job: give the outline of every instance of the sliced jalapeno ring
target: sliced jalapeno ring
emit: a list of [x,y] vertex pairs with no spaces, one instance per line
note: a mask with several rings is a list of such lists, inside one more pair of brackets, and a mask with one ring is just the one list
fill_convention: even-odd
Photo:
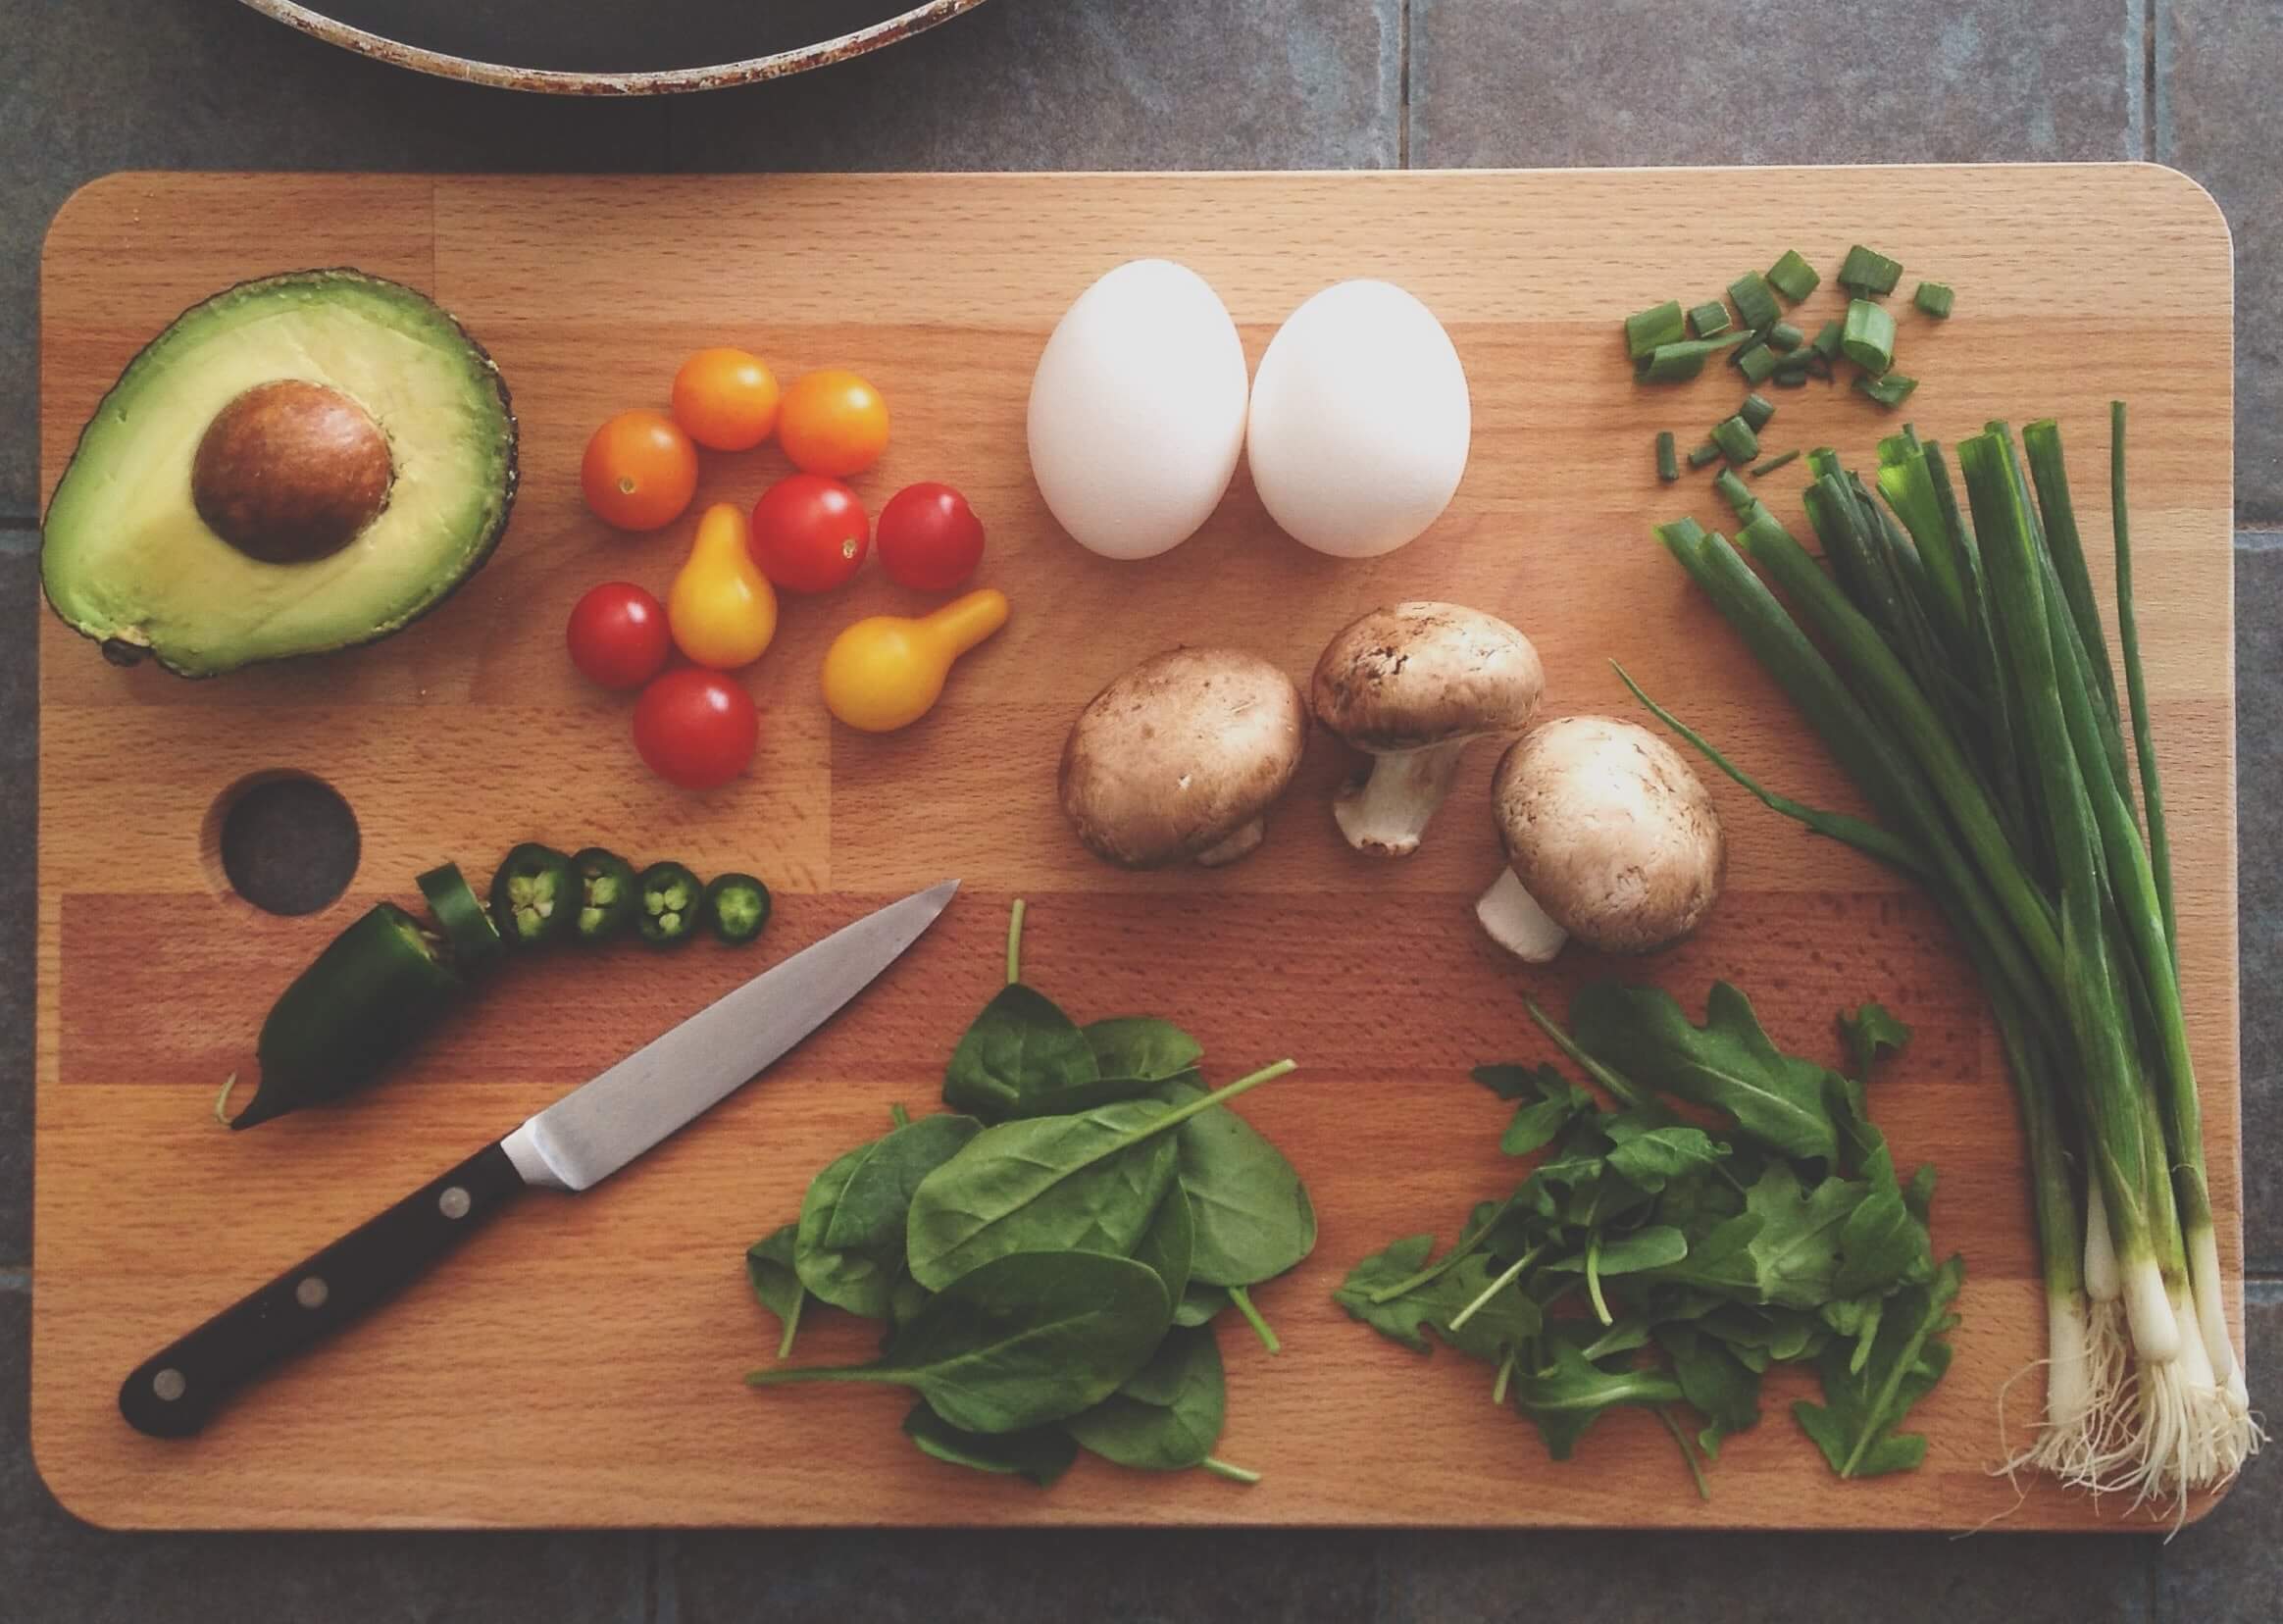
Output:
[[471,976],[496,968],[504,953],[504,944],[492,918],[456,864],[447,862],[419,876],[417,884],[448,946],[454,967]]
[[647,867],[640,876],[637,931],[642,939],[653,946],[678,946],[689,940],[695,935],[704,906],[704,888],[693,873],[681,863],[661,862]]
[[395,905],[381,902],[344,929],[279,997],[264,1023],[257,1046],[261,1082],[255,1097],[229,1124],[241,1130],[306,1105],[336,1098],[369,1083],[439,1020],[465,988],[463,981],[441,958],[437,942],[413,916]]
[[601,944],[622,935],[634,925],[640,907],[636,875],[627,860],[602,847],[585,847],[570,858],[576,904],[573,938],[582,945]]
[[756,939],[769,920],[772,906],[771,892],[760,879],[737,871],[719,875],[706,886],[705,907],[717,939],[735,946]]
[[503,938],[516,946],[528,947],[566,939],[572,935],[578,910],[569,857],[554,848],[533,841],[516,845],[503,860],[495,874],[489,895],[493,919]]

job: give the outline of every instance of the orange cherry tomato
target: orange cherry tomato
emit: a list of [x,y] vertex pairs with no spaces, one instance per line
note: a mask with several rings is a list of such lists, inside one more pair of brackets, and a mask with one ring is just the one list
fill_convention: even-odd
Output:
[[835,369],[810,373],[794,381],[784,392],[778,423],[779,440],[789,460],[802,471],[842,479],[868,468],[878,459],[888,440],[888,421],[885,400],[871,384],[852,373]]
[[761,444],[776,428],[781,393],[776,378],[760,360],[744,350],[715,346],[692,353],[677,373],[672,391],[673,417],[700,446],[723,451],[741,451]]
[[621,412],[604,423],[590,438],[582,462],[582,483],[586,503],[596,516],[618,529],[640,532],[661,529],[683,514],[692,499],[697,482],[697,454],[689,436],[667,415],[652,410],[636,409]]

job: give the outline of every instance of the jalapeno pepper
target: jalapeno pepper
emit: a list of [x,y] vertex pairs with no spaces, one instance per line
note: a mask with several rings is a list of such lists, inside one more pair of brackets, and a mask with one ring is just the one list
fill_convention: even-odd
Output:
[[554,848],[533,841],[512,847],[494,875],[490,895],[491,914],[501,934],[513,946],[530,947],[567,939],[573,935],[578,908],[577,893],[569,857]]
[[261,1085],[253,1100],[229,1124],[241,1130],[305,1105],[339,1097],[372,1081],[437,1022],[464,990],[464,982],[444,960],[439,943],[400,907],[380,903],[338,935],[278,999],[264,1024],[257,1046]]
[[570,859],[576,905],[574,936],[580,945],[601,944],[625,933],[634,924],[640,907],[636,875],[628,861],[602,847],[585,847]]
[[504,955],[503,940],[490,915],[456,864],[445,863],[419,876],[417,883],[443,937],[455,968],[473,977],[497,967]]
[[768,888],[758,878],[735,871],[718,876],[707,885],[704,905],[718,939],[733,945],[747,943],[759,935],[770,918],[772,899]]
[[683,864],[662,861],[644,869],[639,880],[638,934],[645,942],[660,947],[681,945],[691,939],[699,924],[706,892],[694,874]]

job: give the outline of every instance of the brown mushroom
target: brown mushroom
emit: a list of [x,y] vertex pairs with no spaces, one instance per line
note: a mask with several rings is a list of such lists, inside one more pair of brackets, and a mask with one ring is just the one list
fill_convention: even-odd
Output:
[[1265,833],[1264,813],[1292,782],[1305,741],[1306,715],[1298,690],[1284,671],[1256,655],[1224,647],[1185,647],[1154,655],[1109,685],[1086,706],[1071,729],[1062,757],[1059,778],[1061,804],[1081,841],[1101,858],[1127,868],[1147,869],[1192,859],[1208,867],[1234,861],[1257,847]]
[[1429,820],[1449,790],[1467,743],[1485,736],[1516,733],[1530,725],[1544,689],[1544,669],[1534,645],[1516,628],[1493,616],[1451,603],[1412,601],[1373,610],[1334,635],[1315,668],[1309,690],[1314,715],[1330,732],[1376,758],[1367,772],[1344,785],[1336,795],[1333,815],[1351,846],[1373,855],[1405,856],[1416,850]]
[[1478,918],[1497,942],[1531,963],[1549,961],[1572,935],[1596,949],[1620,953],[1649,952],[1693,932],[1718,897],[1725,866],[1724,836],[1710,795],[1685,760],[1666,741],[1635,725],[1598,716],[1572,716],[1544,724],[1516,742],[1503,756],[1494,782],[1493,805],[1509,864],[1477,903]]

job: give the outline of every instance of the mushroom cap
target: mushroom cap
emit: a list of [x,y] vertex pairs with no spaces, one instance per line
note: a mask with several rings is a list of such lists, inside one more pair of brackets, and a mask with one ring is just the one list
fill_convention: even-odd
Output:
[[1586,714],[1558,719],[1533,730],[1504,753],[1493,783],[1493,808],[1510,864],[1525,888],[1554,922],[1593,948],[1621,953],[1648,952],[1695,930],[1718,896],[1725,869],[1724,835],[1709,792],[1685,760],[1663,739],[1633,724]]
[[1309,686],[1315,719],[1351,745],[1376,754],[1420,748],[1486,734],[1515,732],[1529,726],[1544,689],[1544,670],[1536,648],[1521,632],[1497,617],[1451,603],[1410,600],[1369,612],[1335,634],[1317,663]]
[[1308,724],[1300,693],[1286,673],[1258,655],[1224,647],[1181,647],[1147,658],[1091,699],[1072,727],[1062,756],[1059,779],[1061,804],[1080,839],[1098,856],[1126,868],[1150,868],[1188,859],[1218,844],[1263,812],[1287,788],[1299,763]]

